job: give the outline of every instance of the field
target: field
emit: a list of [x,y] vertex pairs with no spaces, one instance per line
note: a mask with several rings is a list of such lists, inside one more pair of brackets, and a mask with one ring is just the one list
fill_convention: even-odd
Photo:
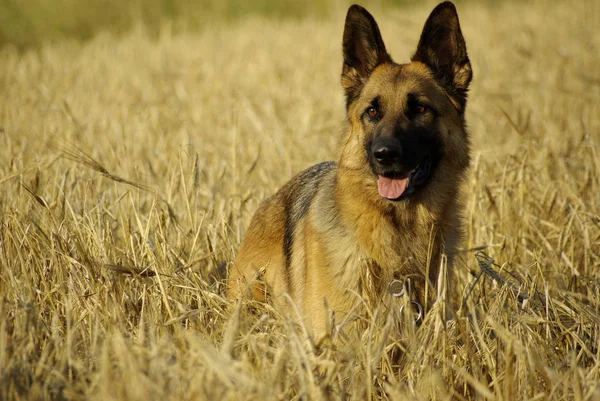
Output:
[[[47,41],[3,31],[0,60],[0,400],[338,400],[440,400],[459,399],[522,400],[600,400],[600,30],[600,4],[593,0],[573,2],[458,2],[458,11],[475,73],[466,113],[473,144],[473,162],[465,187],[467,233],[452,289],[458,301],[444,306],[457,313],[446,323],[434,309],[420,326],[393,332],[373,325],[359,344],[348,344],[340,334],[317,343],[297,326],[297,316],[281,315],[269,305],[231,302],[224,298],[223,263],[233,259],[256,206],[297,172],[317,162],[336,158],[345,110],[340,83],[342,30],[346,3],[332,2],[323,17],[258,15],[215,18],[191,28],[165,19],[152,25],[134,24],[126,29],[100,29],[87,37],[49,35]],[[368,7],[377,19],[389,50],[397,61],[406,62],[415,48],[423,24],[434,3],[396,6],[380,2]]]

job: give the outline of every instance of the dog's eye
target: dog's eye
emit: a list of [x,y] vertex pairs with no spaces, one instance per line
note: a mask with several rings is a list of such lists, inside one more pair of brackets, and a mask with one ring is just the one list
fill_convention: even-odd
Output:
[[371,106],[372,107],[367,108],[366,112],[368,116],[373,118],[376,117],[377,117],[378,113],[377,109],[375,107]]
[[429,106],[425,105],[418,105],[416,108],[417,113],[419,114],[423,114],[430,110]]

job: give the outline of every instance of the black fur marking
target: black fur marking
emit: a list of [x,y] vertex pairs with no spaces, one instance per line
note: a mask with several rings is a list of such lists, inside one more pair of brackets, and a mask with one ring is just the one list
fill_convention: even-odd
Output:
[[288,292],[292,293],[291,266],[295,230],[298,222],[307,215],[313,200],[317,193],[319,184],[323,176],[329,171],[335,167],[335,162],[327,161],[313,166],[299,173],[290,183],[291,188],[286,191],[285,208],[285,222],[283,246],[283,250],[285,258],[286,281]]
[[290,205],[286,203],[285,210],[285,225],[284,234],[283,249],[285,257],[286,282],[288,293],[291,293],[292,289],[291,270],[292,249],[293,245],[293,236],[296,222],[291,218]]

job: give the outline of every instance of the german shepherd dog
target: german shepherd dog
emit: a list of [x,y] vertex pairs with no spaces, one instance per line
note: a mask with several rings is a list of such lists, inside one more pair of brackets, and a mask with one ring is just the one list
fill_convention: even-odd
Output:
[[348,9],[343,37],[343,67],[341,80],[346,99],[347,121],[343,143],[337,162],[323,162],[300,173],[259,206],[229,273],[228,296],[233,299],[248,293],[258,300],[290,298],[315,333],[325,334],[332,319],[360,318],[360,305],[398,311],[398,299],[411,306],[418,320],[439,296],[440,280],[446,281],[462,233],[460,187],[469,164],[469,138],[465,128],[466,93],[473,74],[455,7],[450,1],[437,5],[426,22],[415,53],[408,64],[396,64],[387,52],[376,21],[364,8],[354,4]]

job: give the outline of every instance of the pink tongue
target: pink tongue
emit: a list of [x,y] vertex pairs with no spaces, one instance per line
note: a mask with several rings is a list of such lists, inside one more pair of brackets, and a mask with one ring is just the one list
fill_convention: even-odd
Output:
[[383,197],[390,199],[397,199],[402,195],[406,188],[408,184],[409,178],[397,179],[388,178],[381,176],[378,177],[377,183],[379,194]]

